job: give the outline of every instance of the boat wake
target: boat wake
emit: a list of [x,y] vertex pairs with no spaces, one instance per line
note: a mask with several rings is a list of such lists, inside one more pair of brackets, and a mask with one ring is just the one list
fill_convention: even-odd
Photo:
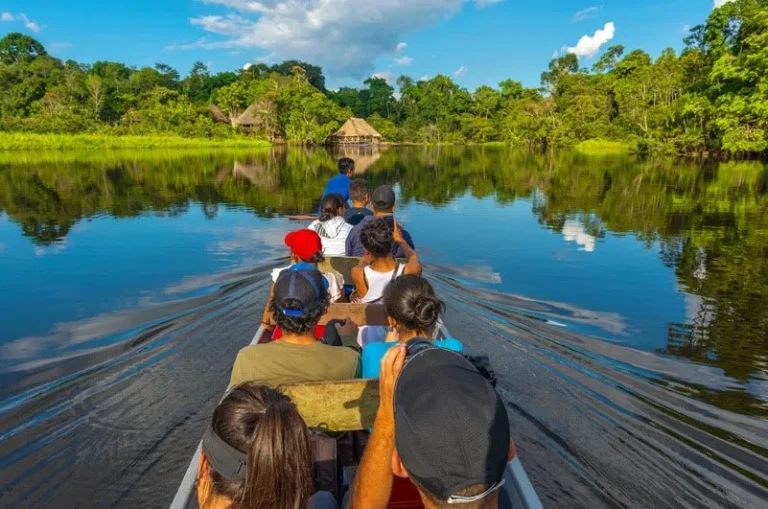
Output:
[[[508,405],[513,432],[527,470],[546,507],[764,507],[768,501],[768,422],[758,417],[739,414],[709,404],[706,395],[735,389],[737,383],[715,368],[633,349],[577,332],[580,325],[595,326],[619,335],[627,328],[621,316],[477,288],[465,280],[493,281],[494,272],[481,268],[432,267],[432,280],[448,305],[446,324],[466,344],[487,351],[499,378],[498,387]],[[164,507],[170,502],[210,415],[228,381],[230,368],[238,349],[248,343],[258,326],[271,265],[188,279],[166,289],[160,299],[142,301],[137,308],[61,325],[48,337],[23,338],[0,346],[0,507]]]

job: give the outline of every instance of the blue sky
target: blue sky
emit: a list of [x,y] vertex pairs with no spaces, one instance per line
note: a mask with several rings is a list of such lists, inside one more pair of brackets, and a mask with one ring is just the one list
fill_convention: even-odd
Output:
[[22,0],[4,0],[0,6],[0,34],[19,30],[40,39],[54,56],[85,62],[116,60],[140,67],[161,62],[174,66],[184,75],[198,59],[209,64],[214,72],[235,69],[249,63],[280,61],[297,57],[323,66],[330,87],[359,84],[374,72],[390,78],[404,73],[416,78],[444,73],[469,89],[514,77],[530,87],[539,85],[539,77],[556,51],[577,51],[583,65],[590,65],[601,51],[611,44],[622,44],[629,48],[642,48],[656,56],[667,46],[680,50],[686,27],[701,23],[712,10],[714,0],[541,0],[533,2],[522,0],[133,0],[129,2]]

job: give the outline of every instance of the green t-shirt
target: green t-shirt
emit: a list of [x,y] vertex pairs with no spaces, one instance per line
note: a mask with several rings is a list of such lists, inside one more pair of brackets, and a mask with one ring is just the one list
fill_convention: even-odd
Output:
[[230,387],[248,381],[260,382],[273,386],[294,383],[355,379],[360,376],[360,354],[348,347],[330,346],[319,342],[305,345],[294,344],[278,340],[274,342],[246,347],[240,350],[233,366],[230,383]]

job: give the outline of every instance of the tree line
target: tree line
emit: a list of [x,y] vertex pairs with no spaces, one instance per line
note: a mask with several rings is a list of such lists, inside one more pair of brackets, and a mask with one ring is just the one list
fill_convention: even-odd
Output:
[[[324,142],[349,116],[365,117],[388,141],[423,143],[498,143],[533,148],[572,146],[587,140],[617,140],[641,152],[760,154],[768,152],[768,0],[736,0],[714,10],[705,23],[692,28],[681,54],[667,48],[656,60],[642,50],[627,51],[622,45],[610,46],[590,69],[581,67],[577,56],[569,54],[551,60],[538,88],[528,88],[511,79],[469,91],[442,74],[422,81],[401,75],[393,85],[376,76],[364,81],[364,88],[327,89],[321,68],[305,62],[289,61],[271,66],[261,63],[236,72],[211,73],[203,63],[197,62],[185,78],[165,63],[139,69],[114,62],[77,63],[53,58],[35,39],[15,32],[0,40],[0,130],[55,133],[98,132],[141,134],[172,133],[192,137],[223,137],[240,135],[244,131],[237,121],[247,109],[249,133],[269,140],[308,144]],[[222,111],[218,124],[208,105],[215,105]]]

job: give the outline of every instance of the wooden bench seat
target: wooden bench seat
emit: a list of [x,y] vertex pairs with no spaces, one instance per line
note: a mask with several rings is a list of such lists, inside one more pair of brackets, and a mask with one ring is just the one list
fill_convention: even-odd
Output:
[[317,382],[284,385],[279,388],[292,399],[309,428],[333,432],[340,432],[372,429],[379,402],[379,380],[356,379],[343,381]]

